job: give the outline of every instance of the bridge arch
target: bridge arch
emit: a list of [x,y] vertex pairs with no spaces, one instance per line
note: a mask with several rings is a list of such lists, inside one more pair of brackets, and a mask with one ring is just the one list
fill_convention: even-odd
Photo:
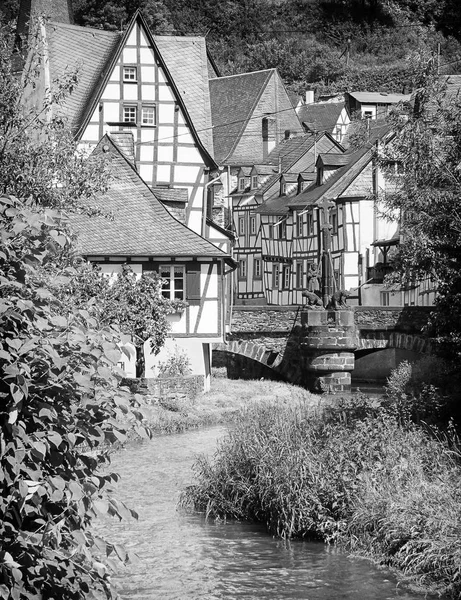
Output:
[[277,351],[267,347],[263,344],[246,340],[233,340],[226,343],[221,343],[214,345],[213,350],[233,354],[239,355],[257,362],[266,367],[273,369],[275,369],[279,366],[283,359],[283,352]]

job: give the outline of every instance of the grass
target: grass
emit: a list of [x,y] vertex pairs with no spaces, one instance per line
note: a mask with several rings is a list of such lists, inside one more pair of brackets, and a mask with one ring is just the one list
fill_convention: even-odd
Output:
[[304,399],[314,411],[325,401],[302,388],[281,382],[261,380],[230,380],[219,376],[212,378],[211,390],[207,393],[200,395],[193,400],[180,399],[172,400],[167,399],[159,401],[147,398],[147,402],[143,409],[146,419],[146,423],[155,434],[167,434],[210,425],[231,422],[241,410],[250,403],[259,403],[263,404],[276,400],[291,402]]
[[352,551],[398,569],[401,573],[429,589],[461,598],[461,454],[459,441],[453,432],[438,437],[409,423],[404,424],[377,401],[363,398],[337,401],[321,411],[315,410],[308,396],[265,398],[263,402],[248,402],[234,419],[234,423],[212,462],[202,457],[195,465],[198,484],[187,489],[182,496],[182,506],[205,512],[208,517],[251,520],[265,523],[269,532],[284,537],[314,538],[336,543]]

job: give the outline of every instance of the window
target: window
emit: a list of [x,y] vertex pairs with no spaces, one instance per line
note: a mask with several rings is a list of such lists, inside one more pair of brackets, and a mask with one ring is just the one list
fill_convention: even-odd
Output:
[[254,176],[252,176],[252,189],[254,189],[258,187],[258,176],[256,175]]
[[272,276],[273,282],[273,289],[278,290],[279,286],[279,265],[277,264],[273,266],[273,278]]
[[287,191],[287,184],[284,182],[282,182],[281,185],[281,189],[280,194],[282,195],[286,195]]
[[261,259],[254,259],[254,278],[257,279],[261,279],[262,277],[262,272],[261,265],[262,267]]
[[239,178],[238,189],[239,191],[243,191],[245,188],[245,179],[246,178],[243,177]]
[[389,296],[390,296],[389,292],[381,292],[380,296],[381,302],[381,306],[389,306]]
[[247,264],[246,259],[240,259],[239,262],[239,278],[242,279],[246,279],[247,275]]
[[297,215],[297,235],[298,237],[302,237],[303,233],[303,215]]
[[296,288],[301,289],[304,287],[303,284],[303,263],[301,262],[297,262],[296,265]]
[[185,271],[183,266],[177,265],[162,265],[160,268],[160,276],[164,281],[162,288],[162,296],[171,300],[185,300]]
[[254,216],[250,216],[250,234],[255,235],[256,233],[256,217]]
[[124,66],[123,69],[123,81],[128,82],[136,82],[137,80],[137,70],[135,66]]
[[239,225],[238,230],[238,234],[242,236],[245,235],[245,217],[239,217],[238,222]]
[[330,219],[332,227],[332,232],[333,234],[337,234],[338,230],[338,215],[336,211],[332,211],[330,217]]
[[290,288],[290,280],[291,270],[289,265],[284,265],[283,268],[283,289],[285,289],[285,290]]
[[123,109],[123,122],[128,123],[136,123],[137,119],[137,110],[136,106],[124,106]]
[[369,110],[364,110],[363,113],[363,118],[368,119],[372,119],[373,117],[373,111]]
[[262,120],[262,137],[263,141],[272,141],[276,139],[276,118],[264,117]]
[[308,213],[307,216],[307,233],[308,235],[312,235],[314,231],[313,220],[313,215],[312,213]]
[[285,220],[278,224],[278,235],[279,239],[286,239],[286,222]]
[[342,138],[342,129],[341,125],[336,125],[335,129],[335,133],[334,138],[335,136],[336,141],[341,142]]
[[141,124],[143,125],[152,126],[156,125],[156,107],[152,105],[153,106],[143,106],[142,109]]
[[305,186],[305,182],[302,180],[300,180],[298,184],[298,193],[300,193],[304,190]]

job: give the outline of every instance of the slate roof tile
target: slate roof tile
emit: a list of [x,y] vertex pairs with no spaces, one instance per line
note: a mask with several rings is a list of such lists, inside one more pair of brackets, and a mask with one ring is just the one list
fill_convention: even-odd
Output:
[[273,149],[265,160],[265,164],[280,167],[282,172],[288,172],[294,163],[298,161],[303,155],[313,147],[315,138],[313,134],[306,134],[283,140]]
[[276,70],[270,69],[250,73],[214,78],[209,80],[215,158],[218,163],[225,162],[237,145],[260,97],[268,81]]
[[155,186],[152,190],[156,198],[162,202],[171,202],[188,203],[188,188],[156,188]]
[[116,176],[109,190],[104,194],[98,195],[93,203],[100,207],[106,214],[110,213],[112,218],[104,216],[89,216],[82,214],[70,214],[71,224],[78,235],[77,246],[82,255],[111,256],[130,256],[185,257],[195,256],[229,258],[226,254],[211,243],[175,219],[155,196],[109,137],[105,136],[97,147],[96,152],[104,145],[109,146],[112,168]]
[[300,121],[304,123],[310,131],[315,131],[320,132],[325,131],[332,133],[344,106],[344,102],[336,103],[315,103],[303,105],[300,108],[298,114]]

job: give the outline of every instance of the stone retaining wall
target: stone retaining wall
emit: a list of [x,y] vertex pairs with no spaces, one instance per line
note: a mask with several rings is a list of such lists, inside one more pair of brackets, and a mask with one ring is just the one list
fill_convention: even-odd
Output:
[[204,375],[189,375],[187,376],[179,376],[164,378],[148,378],[126,379],[122,380],[122,385],[128,386],[132,393],[137,393],[149,398],[149,402],[154,402],[159,399],[184,399],[193,400],[204,391]]

